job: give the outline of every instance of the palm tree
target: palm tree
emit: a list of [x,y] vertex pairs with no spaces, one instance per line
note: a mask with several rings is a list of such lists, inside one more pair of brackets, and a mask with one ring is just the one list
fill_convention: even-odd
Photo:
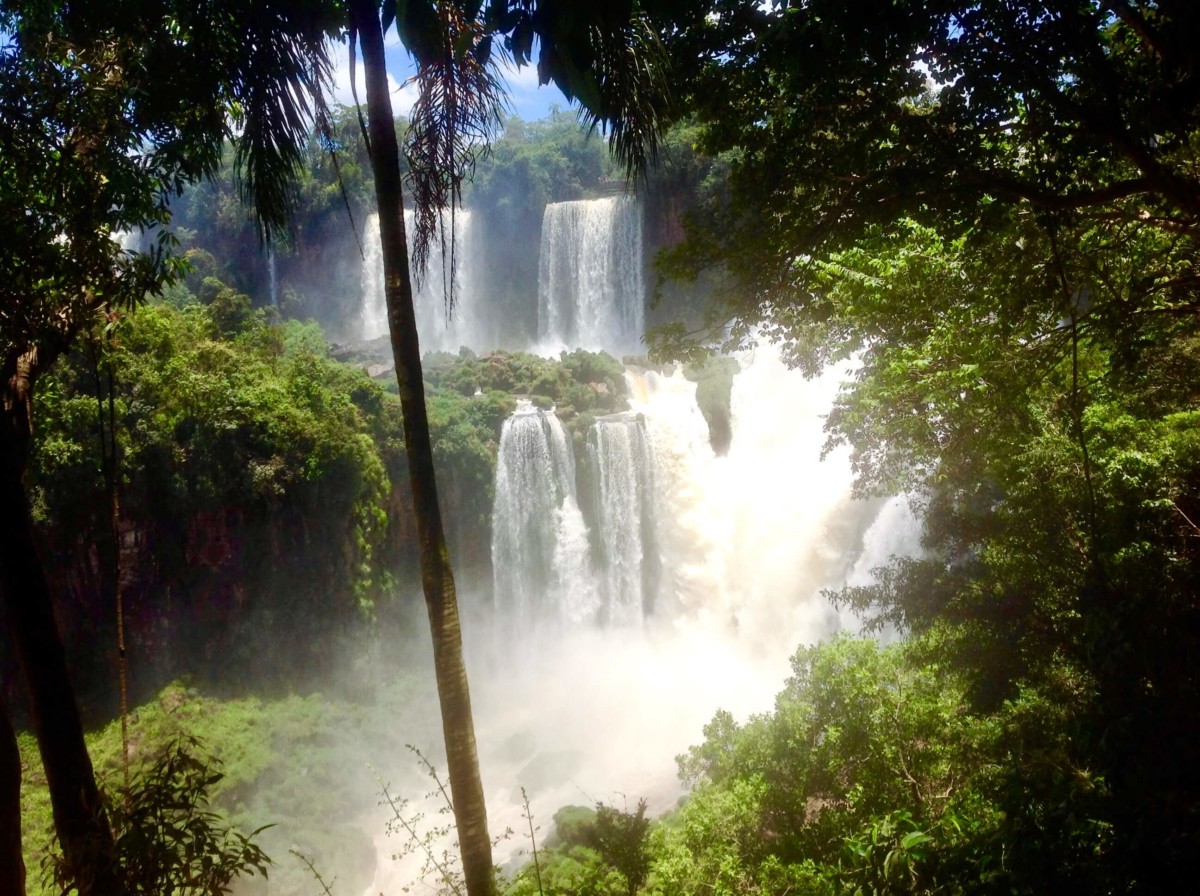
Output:
[[378,6],[371,0],[351,0],[351,31],[360,36],[366,76],[369,145],[374,173],[384,265],[387,314],[401,404],[410,482],[417,527],[422,580],[433,643],[435,671],[453,806],[467,891],[472,896],[492,896],[495,892],[490,843],[462,645],[456,590],[440,513],[425,398],[403,215],[400,158],[387,83],[383,38]]
[[[497,82],[489,70],[493,39],[500,32],[517,63],[529,63],[534,33],[542,39],[542,80],[553,78],[568,96],[580,98],[593,125],[609,129],[615,150],[626,159],[630,172],[640,172],[652,157],[669,114],[662,55],[651,27],[640,17],[613,16],[605,4],[584,5],[590,15],[564,0],[493,0],[485,23],[475,17],[481,3],[428,0],[408,3],[397,26],[406,45],[417,59],[420,94],[409,130],[408,153],[416,203],[415,257],[420,266],[441,219],[441,208],[455,206],[475,148],[488,138],[498,118]],[[407,239],[404,226],[400,158],[384,60],[383,24],[397,18],[395,1],[350,0],[351,57],[357,39],[361,45],[366,78],[367,138],[374,173],[384,262],[386,306],[402,411],[424,592],[433,641],[435,669],[453,806],[468,896],[493,896],[496,890],[453,573],[441,519],[426,408]]]

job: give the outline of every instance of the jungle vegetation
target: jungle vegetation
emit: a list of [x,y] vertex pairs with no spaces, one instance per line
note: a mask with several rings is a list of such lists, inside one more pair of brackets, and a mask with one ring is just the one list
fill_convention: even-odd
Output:
[[[679,139],[706,159],[682,178],[698,188],[685,242],[664,261],[667,274],[712,277],[727,302],[712,313],[713,332],[731,345],[764,335],[785,342],[793,362],[814,372],[831,359],[854,357],[859,366],[830,419],[830,441],[851,446],[862,493],[909,492],[924,510],[926,556],[884,569],[877,586],[844,591],[834,598],[907,633],[898,646],[851,639],[800,649],[772,712],[742,722],[720,712],[679,767],[692,792],[680,809],[653,825],[629,806],[561,817],[558,843],[510,884],[525,893],[851,893],[1174,892],[1200,847],[1197,706],[1200,439],[1197,428],[1198,75],[1194,5],[1164,0],[1096,0],[737,3],[649,3],[674,72]],[[253,309],[230,251],[211,250],[214,282],[120,316],[102,350],[86,346],[42,381],[39,430],[25,479],[42,542],[70,555],[110,537],[80,516],[75,496],[99,493],[93,447],[97,371],[117,370],[124,505],[135,516],[162,502],[170,517],[219,512],[236,498],[238,526],[291,516],[295,544],[321,540],[314,505],[341,521],[336,562],[321,565],[340,599],[325,621],[380,614],[389,585],[396,470],[404,451],[389,391],[331,360],[318,330]],[[486,488],[490,443],[511,399],[482,358],[426,363],[432,453],[442,476]],[[80,230],[77,242],[55,243],[53,227],[23,241],[74,263],[61,271],[87,285],[115,254]],[[512,391],[550,391],[587,413],[565,368],[506,359]],[[41,164],[17,141],[4,147],[6,198],[53,191],[27,176]],[[563,178],[516,147],[493,158],[532,171],[517,198],[560,188]],[[115,182],[129,134],[84,170],[83,188]],[[659,332],[662,354],[704,354],[704,342],[680,327]],[[331,220],[337,203],[314,155],[312,206]],[[350,204],[367,202],[364,160],[349,153]],[[46,322],[5,317],[5,351]],[[164,275],[142,270],[122,308],[163,286]],[[81,113],[99,132],[89,84],[71,85]],[[5,55],[8,98],[34,75]],[[6,199],[5,220],[24,226],[24,205]],[[108,230],[166,213],[153,203],[138,219],[107,221]],[[504,205],[485,173],[479,197]],[[194,164],[215,174],[212,154]],[[203,408],[214,393],[231,403]]]

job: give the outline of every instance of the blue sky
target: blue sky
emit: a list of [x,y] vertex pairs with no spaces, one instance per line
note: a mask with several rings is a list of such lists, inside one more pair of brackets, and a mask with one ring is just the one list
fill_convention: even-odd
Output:
[[[553,104],[566,108],[570,105],[560,91],[552,85],[538,87],[535,66],[527,66],[519,70],[503,67],[501,73],[508,86],[509,110],[527,121],[547,117]],[[410,57],[403,47],[394,29],[385,37],[385,49],[394,111],[398,114],[407,114],[416,96],[415,86],[405,84],[414,71]],[[353,102],[350,86],[348,49],[346,44],[334,44],[333,53],[336,64],[334,75],[334,96],[336,101],[349,105]],[[361,60],[356,72],[359,99],[365,101],[365,92]]]

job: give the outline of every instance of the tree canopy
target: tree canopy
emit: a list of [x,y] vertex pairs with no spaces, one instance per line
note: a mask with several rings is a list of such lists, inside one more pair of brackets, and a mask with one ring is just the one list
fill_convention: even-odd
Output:
[[[112,836],[87,753],[43,567],[39,561],[22,475],[28,461],[36,382],[101,310],[111,314],[160,289],[174,274],[164,230],[168,197],[216,168],[225,139],[236,134],[245,194],[255,200],[264,234],[278,227],[286,213],[298,134],[305,130],[308,91],[324,79],[328,6],[240,2],[203,5],[131,2],[106,4],[6,3],[0,10],[0,118],[6,122],[0,144],[0,218],[7,239],[0,257],[0,393],[0,594],[25,679],[64,856],[63,875],[83,893],[124,891]],[[122,233],[149,229],[156,244],[150,253],[126,253],[117,242]],[[9,831],[20,825],[7,802],[2,822]]]
[[812,3],[718,4],[671,40],[678,65],[691,67],[687,105],[697,110],[702,146],[729,159],[731,187],[694,216],[688,242],[670,259],[673,269],[693,272],[717,265],[732,274],[733,342],[764,335],[785,341],[793,362],[815,371],[831,359],[853,357],[858,364],[830,419],[830,441],[850,444],[863,492],[908,490],[925,511],[927,558],[891,567],[875,587],[848,590],[839,599],[931,638],[929,654],[967,672],[972,707],[997,713],[1030,687],[1050,695],[1071,713],[1061,735],[1076,753],[1071,764],[1102,781],[1101,789],[1065,797],[1065,816],[1040,819],[1050,853],[1019,857],[1036,890],[1072,880],[1064,838],[1084,816],[1114,833],[1094,842],[1094,868],[1131,890],[1153,891],[1196,847],[1196,735],[1186,708],[1197,699],[1197,515],[1196,339],[1200,108],[1193,41],[1197,11],[1191,4],[1138,2]]

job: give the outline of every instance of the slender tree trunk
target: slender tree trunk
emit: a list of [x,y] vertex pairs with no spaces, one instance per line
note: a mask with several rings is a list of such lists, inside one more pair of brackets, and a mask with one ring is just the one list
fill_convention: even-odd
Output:
[[16,738],[7,709],[0,700],[0,894],[12,894],[16,896],[25,896],[25,869],[22,852],[20,791],[21,783],[21,765]]
[[404,227],[399,153],[385,67],[384,48],[378,5],[372,0],[351,0],[351,15],[360,36],[365,70],[369,132],[384,263],[386,305],[402,410],[406,450],[418,533],[422,581],[432,633],[435,669],[454,812],[468,896],[494,896],[496,888],[462,644],[456,593],[438,502]]
[[69,875],[82,896],[105,896],[121,893],[114,842],[86,748],[82,725],[54,615],[48,583],[34,538],[31,515],[22,480],[31,434],[30,419],[33,385],[40,367],[36,348],[5,357],[2,373],[3,406],[0,415],[0,596],[29,694],[31,716],[51,797],[53,817]]

